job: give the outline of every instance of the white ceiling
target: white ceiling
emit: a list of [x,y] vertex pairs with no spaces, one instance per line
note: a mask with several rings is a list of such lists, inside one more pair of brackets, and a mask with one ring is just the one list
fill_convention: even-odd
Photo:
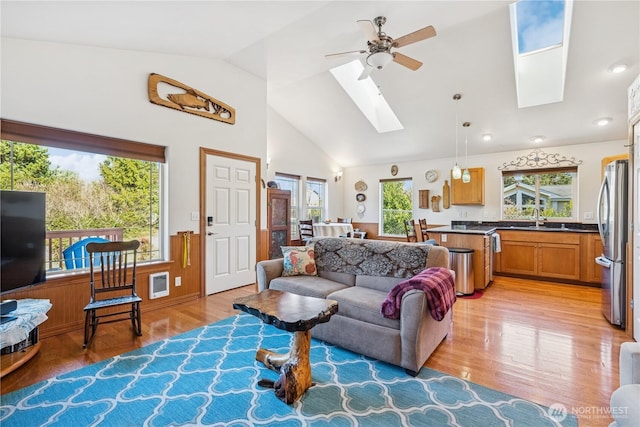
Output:
[[[223,59],[268,81],[268,104],[298,130],[345,167],[455,156],[455,107],[462,121],[470,121],[468,155],[538,147],[576,144],[623,139],[627,136],[626,89],[640,71],[640,1],[575,1],[573,15],[564,101],[549,105],[517,109],[509,17],[509,1],[254,1],[213,1],[17,2],[1,1],[1,36]],[[433,24],[438,36],[397,50],[425,63],[417,72],[393,63],[371,75],[406,129],[379,135],[331,76],[329,69],[355,58],[325,59],[326,54],[367,48],[365,39],[355,22],[360,19],[372,19],[380,14],[388,18],[383,30],[394,38]],[[621,60],[631,67],[623,74],[612,74],[606,70]],[[608,127],[597,127],[592,121],[603,116],[614,118]],[[545,143],[533,145],[529,140],[534,135],[546,135]],[[495,136],[491,142],[482,142],[481,135],[488,132]],[[456,105],[451,96],[458,92],[464,96]],[[460,128],[461,145],[465,132]]]

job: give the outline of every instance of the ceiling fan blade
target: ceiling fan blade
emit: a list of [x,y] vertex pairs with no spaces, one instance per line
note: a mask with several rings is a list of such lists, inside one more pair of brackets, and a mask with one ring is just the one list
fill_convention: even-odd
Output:
[[363,80],[367,78],[371,73],[374,68],[375,67],[369,66],[371,65],[366,64],[364,69],[361,75],[359,76],[358,80]]
[[331,58],[344,56],[356,54],[362,54],[368,52],[365,50],[358,50],[354,51],[350,51],[338,53],[330,54],[325,55],[325,58]]
[[400,47],[404,46],[436,36],[436,32],[434,26],[428,26],[426,27],[411,33],[398,38],[394,39],[393,46],[396,47]]
[[370,42],[378,43],[380,41],[375,27],[372,21],[366,20],[358,20],[357,23],[361,30]]
[[393,61],[410,69],[414,71],[420,68],[424,64],[419,61],[397,52],[392,53]]

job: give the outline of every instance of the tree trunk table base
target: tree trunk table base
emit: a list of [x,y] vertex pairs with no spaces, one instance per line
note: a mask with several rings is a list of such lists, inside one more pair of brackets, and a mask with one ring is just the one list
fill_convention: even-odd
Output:
[[337,301],[303,296],[280,291],[267,289],[257,294],[239,298],[233,302],[233,307],[258,317],[264,322],[290,332],[294,332],[293,342],[290,351],[284,355],[260,348],[256,354],[256,360],[262,363],[268,368],[280,373],[279,379],[273,385],[268,381],[261,381],[261,385],[272,386],[277,397],[288,404],[294,403],[312,386],[311,367],[309,357],[311,341],[310,329],[317,324],[329,321],[331,316],[337,312],[338,306]]

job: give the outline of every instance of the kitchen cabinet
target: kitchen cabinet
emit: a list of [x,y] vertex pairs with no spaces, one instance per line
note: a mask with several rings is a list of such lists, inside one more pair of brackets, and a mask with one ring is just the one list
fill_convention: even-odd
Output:
[[446,232],[439,232],[429,229],[429,236],[435,240],[439,245],[451,248],[451,247],[474,249],[472,260],[474,272],[474,289],[484,289],[490,284],[491,278],[491,239],[490,235]]
[[592,233],[553,232],[541,231],[522,231],[500,230],[502,251],[497,259],[499,263],[495,272],[546,278],[579,281],[583,280],[581,274],[581,265],[585,256],[581,253],[581,240]]
[[463,183],[462,179],[455,179],[451,178],[451,204],[456,205],[484,205],[485,197],[484,168],[468,168],[470,173],[471,179],[469,183]]
[[290,208],[291,192],[286,190],[267,188],[267,223],[269,243],[268,253],[269,259],[282,258],[281,246],[288,246],[291,244],[290,221]]
[[602,279],[601,274],[602,267],[595,263],[595,258],[601,256],[603,252],[603,244],[599,234],[597,233],[589,233],[581,236],[581,251],[582,249],[580,264],[581,262],[581,281],[589,283],[600,284]]

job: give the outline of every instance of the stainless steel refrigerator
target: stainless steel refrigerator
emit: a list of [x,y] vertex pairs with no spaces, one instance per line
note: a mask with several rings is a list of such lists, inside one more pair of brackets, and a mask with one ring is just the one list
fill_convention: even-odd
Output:
[[627,190],[628,172],[628,160],[616,160],[606,166],[604,177],[599,193],[597,215],[599,233],[603,243],[603,254],[594,261],[602,267],[602,310],[604,315],[610,323],[624,328],[626,319],[626,309],[625,248],[627,241],[628,211],[627,204],[628,194]]

